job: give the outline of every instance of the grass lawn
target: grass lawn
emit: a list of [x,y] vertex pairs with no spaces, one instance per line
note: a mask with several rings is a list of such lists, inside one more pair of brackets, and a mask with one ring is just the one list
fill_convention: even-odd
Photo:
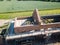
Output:
[[40,9],[39,10],[52,9],[60,9],[60,3],[58,2],[49,2],[37,1],[21,1],[13,0],[9,1],[5,0],[7,1],[0,1],[0,13],[3,12],[7,12],[20,11],[30,11],[35,9],[36,8]]
[[[16,17],[27,16],[31,16],[32,14],[32,12],[36,7],[39,11],[39,13],[41,16],[46,15],[56,14],[60,14],[60,3],[58,2],[50,2],[36,1],[18,1],[14,0],[16,1],[12,0],[10,1],[1,1],[0,4],[0,19],[10,19]],[[9,12],[11,13],[8,13]]]
[[[27,11],[23,12],[17,12],[5,13],[0,13],[0,19],[10,19],[16,17],[28,16],[32,16],[33,11]],[[53,10],[43,10],[39,11],[39,14],[42,16],[55,14],[60,14],[60,9],[57,9]]]

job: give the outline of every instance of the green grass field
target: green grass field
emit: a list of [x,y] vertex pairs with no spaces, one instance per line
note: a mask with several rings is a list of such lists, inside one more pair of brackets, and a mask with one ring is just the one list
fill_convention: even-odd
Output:
[[12,12],[17,11],[30,11],[35,9],[36,8],[40,9],[39,10],[52,9],[60,9],[60,3],[58,2],[48,2],[36,1],[0,1],[0,12],[10,12],[14,11]]
[[35,1],[1,1],[0,4],[0,19],[10,19],[16,17],[27,16],[31,16],[32,14],[32,12],[36,7],[39,11],[39,13],[41,16],[55,14],[60,14],[60,3],[58,2],[49,2]]
[[[6,13],[1,13],[0,15],[0,19],[11,19],[17,17],[30,16],[32,16],[33,11],[26,11],[24,12],[18,12]],[[41,16],[49,15],[60,14],[60,9],[57,9],[53,10],[45,10],[39,11],[40,16]]]

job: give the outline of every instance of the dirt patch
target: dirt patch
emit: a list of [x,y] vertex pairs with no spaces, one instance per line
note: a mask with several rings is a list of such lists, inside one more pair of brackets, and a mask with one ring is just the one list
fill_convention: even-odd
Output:
[[10,21],[11,20],[0,20],[0,26],[2,26]]

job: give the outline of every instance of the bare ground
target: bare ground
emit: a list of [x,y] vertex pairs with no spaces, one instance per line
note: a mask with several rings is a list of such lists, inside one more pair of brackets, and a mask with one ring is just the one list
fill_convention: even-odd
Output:
[[3,20],[0,19],[0,26],[2,26],[6,23],[10,21],[11,20],[5,20],[1,19]]

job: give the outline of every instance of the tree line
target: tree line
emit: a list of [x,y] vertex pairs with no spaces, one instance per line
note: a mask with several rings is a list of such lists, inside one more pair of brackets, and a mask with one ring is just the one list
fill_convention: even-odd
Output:
[[38,0],[41,1],[45,1],[56,2],[60,2],[60,0]]
[[[54,2],[60,2],[60,0],[16,0],[19,1],[43,1]],[[4,1],[5,0],[0,0],[0,1]],[[9,1],[13,1],[11,0],[6,0]]]
[[60,0],[17,0],[20,1],[43,1],[54,2],[60,2]]

